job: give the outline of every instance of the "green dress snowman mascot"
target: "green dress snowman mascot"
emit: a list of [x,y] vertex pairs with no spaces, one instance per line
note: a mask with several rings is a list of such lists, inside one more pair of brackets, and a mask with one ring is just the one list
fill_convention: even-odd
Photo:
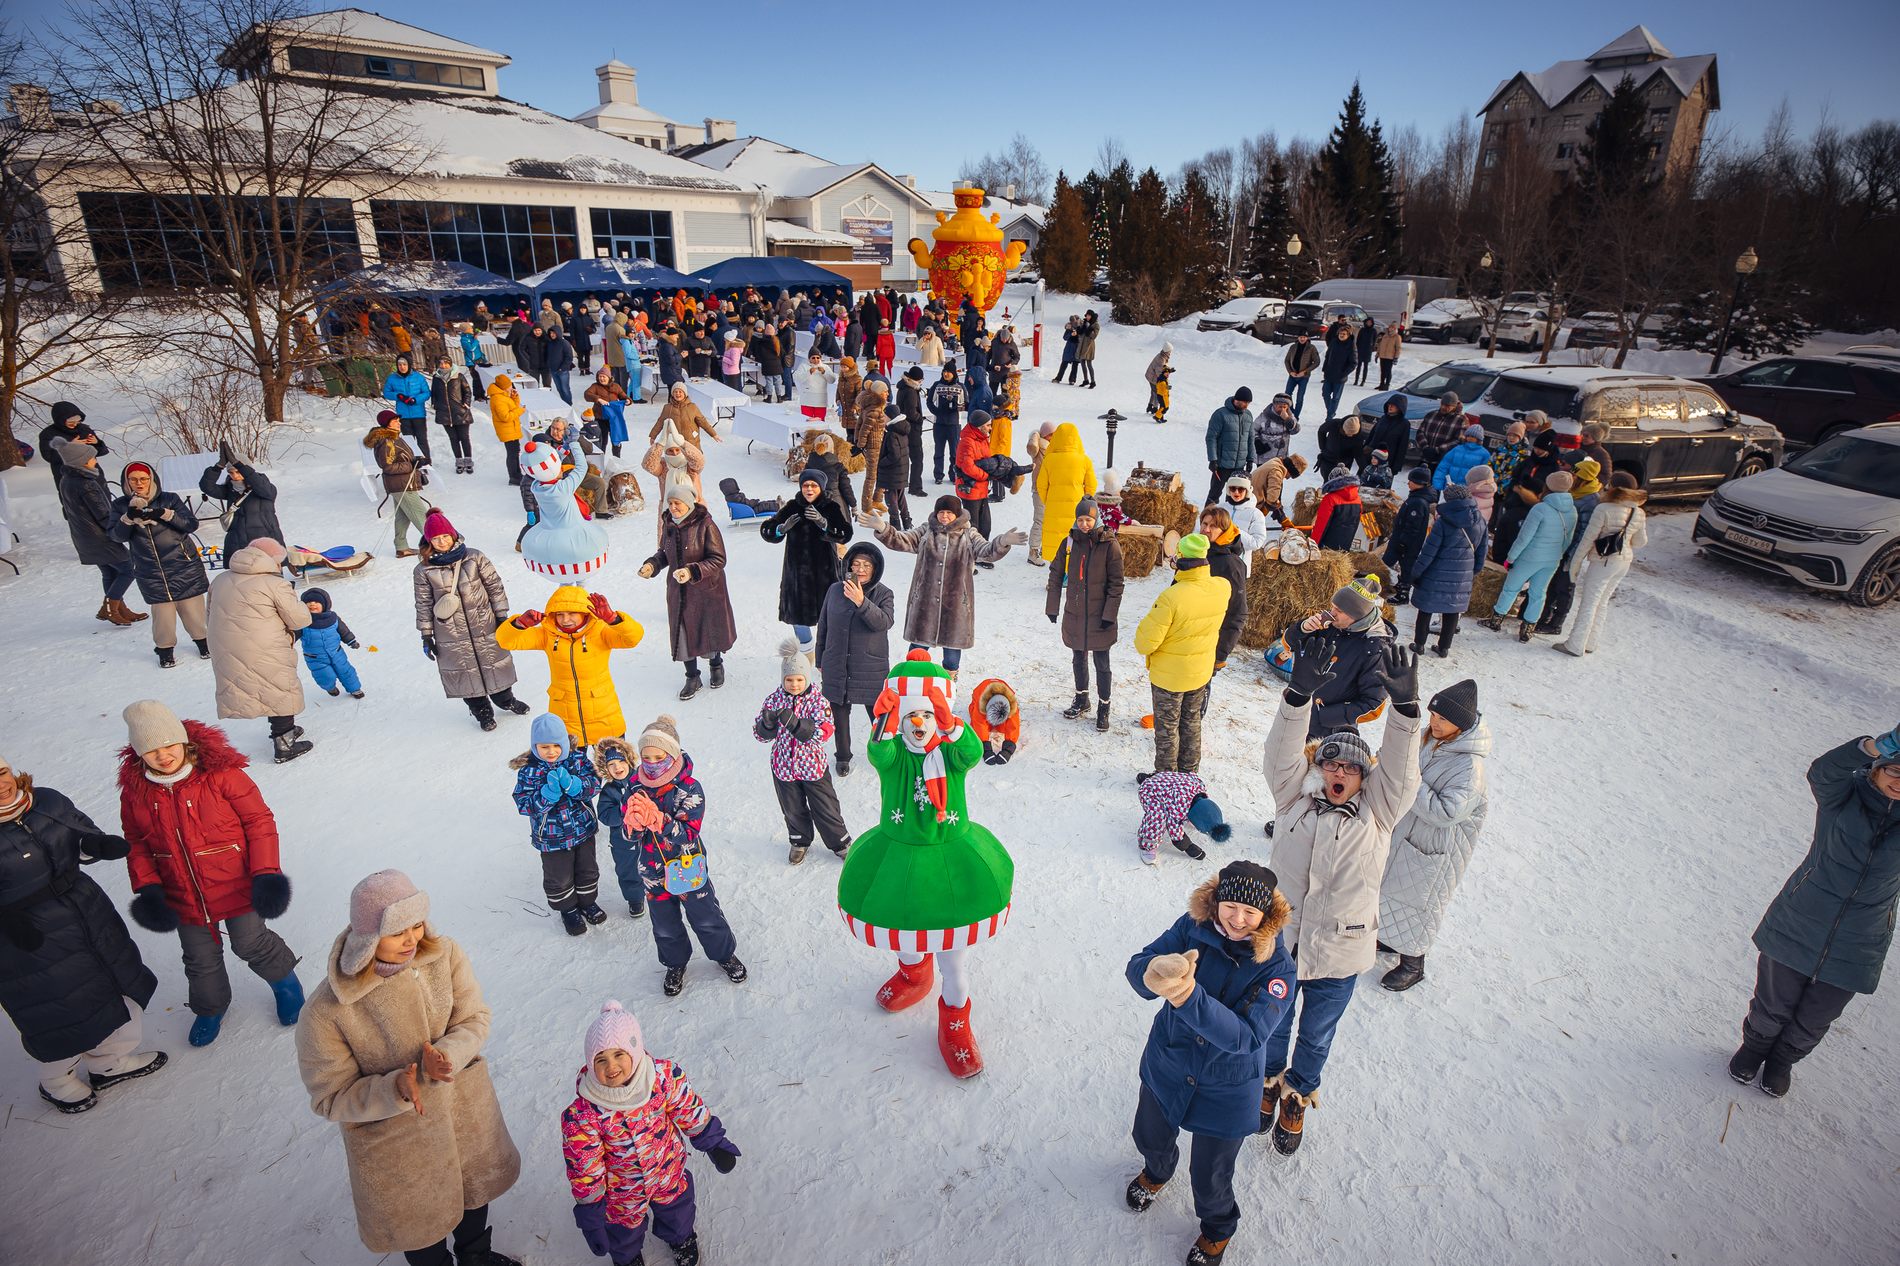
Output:
[[983,743],[950,709],[955,681],[923,651],[916,650],[890,670],[878,701],[867,755],[882,784],[879,823],[855,838],[839,880],[838,906],[852,937],[869,946],[898,953],[899,969],[877,992],[878,1005],[891,1012],[901,1011],[929,997],[935,985],[933,959],[940,963],[939,1050],[951,1074],[964,1079],[983,1071],[982,1059],[971,1030],[966,952],[999,933],[1008,918],[1013,877],[1013,860],[990,830],[969,819],[964,784],[967,772],[982,762]]

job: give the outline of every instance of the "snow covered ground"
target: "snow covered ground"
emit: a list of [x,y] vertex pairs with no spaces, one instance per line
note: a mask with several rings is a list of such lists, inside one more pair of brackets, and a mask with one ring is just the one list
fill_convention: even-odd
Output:
[[[697,957],[681,998],[664,999],[648,926],[624,916],[571,941],[545,908],[504,763],[525,746],[525,720],[480,734],[417,648],[408,569],[356,485],[367,402],[304,402],[310,429],[273,455],[283,523],[305,545],[360,544],[379,555],[366,573],[325,586],[362,641],[363,702],[308,691],[311,756],[274,768],[262,721],[230,726],[279,820],[296,898],[280,928],[314,987],[356,879],[381,866],[403,866],[432,894],[434,921],[469,948],[496,1019],[487,1052],[525,1168],[520,1184],[494,1207],[498,1246],[537,1266],[592,1261],[572,1225],[557,1133],[588,1021],[604,998],[619,997],[641,1018],[651,1050],[681,1060],[745,1154],[730,1177],[696,1164],[707,1262],[1178,1262],[1196,1233],[1184,1172],[1145,1218],[1124,1209],[1138,1055],[1153,1010],[1123,983],[1124,960],[1181,912],[1187,891],[1232,855],[1269,860],[1258,753],[1277,693],[1251,655],[1216,684],[1203,772],[1237,831],[1205,861],[1138,862],[1133,774],[1149,764],[1145,676],[1125,637],[1165,580],[1129,584],[1112,734],[1064,720],[1069,658],[1041,614],[1044,575],[1018,551],[979,581],[978,639],[962,678],[1006,677],[1026,702],[1025,743],[1014,764],[971,776],[972,809],[1013,849],[1019,878],[1009,930],[974,957],[974,1025],[989,1071],[960,1085],[940,1067],[930,1007],[887,1017],[871,1001],[892,960],[847,940],[833,906],[836,864],[822,853],[790,870],[763,753],[746,728],[776,676],[778,550],[743,528],[727,533],[740,635],[726,688],[677,703],[678,667],[665,660],[663,588],[633,575],[654,540],[651,518],[616,520],[606,591],[649,630],[615,673],[631,721],[673,711],[709,793],[709,862],[752,978],[737,988]],[[1254,1139],[1237,1171],[1244,1216],[1229,1262],[1890,1263],[1900,1258],[1894,1207],[1900,1152],[1886,1114],[1900,1092],[1895,990],[1855,1002],[1780,1103],[1725,1076],[1754,975],[1749,932],[1809,838],[1805,764],[1822,749],[1900,718],[1891,665],[1896,620],[1696,557],[1685,512],[1663,513],[1615,604],[1605,650],[1581,662],[1474,628],[1422,669],[1426,693],[1472,675],[1495,737],[1491,818],[1420,988],[1393,996],[1368,976],[1342,1026],[1304,1149],[1291,1161]],[[37,1099],[35,1069],[13,1043],[0,1044],[0,1259],[28,1263],[362,1263],[336,1128],[312,1115],[265,986],[232,960],[236,1002],[214,1047],[193,1051],[175,938],[133,932],[160,979],[147,1035],[173,1059],[162,1075],[108,1092],[90,1115],[62,1118]],[[7,472],[26,574],[0,581],[7,758],[114,828],[121,707],[145,695],[213,720],[209,665],[157,670],[146,633],[96,623],[97,573],[74,565],[45,469]],[[1078,421],[1100,467],[1104,409],[1127,413],[1115,457],[1181,469],[1198,488],[1204,418],[1239,384],[1264,403],[1283,381],[1278,351],[1244,336],[1105,325],[1092,392],[1031,377],[1017,439],[1044,419]],[[521,508],[479,419],[475,477],[443,476],[433,498],[501,568],[517,611],[548,592],[509,552]],[[735,474],[752,496],[784,494],[779,453],[712,451],[708,479]],[[1174,422],[1142,420],[1142,369],[1165,336],[1176,345]],[[861,830],[878,801],[864,769],[840,785],[849,823]],[[67,391],[103,429],[127,421],[103,391],[79,381]],[[1463,350],[1406,345],[1397,380]],[[523,697],[540,706],[545,666],[522,656]],[[1322,407],[1313,391],[1296,449],[1311,456]],[[1029,521],[1023,496],[1000,506],[997,530]],[[1057,297],[1044,323],[1051,337],[1080,302]],[[96,874],[123,907],[124,869],[107,863]],[[903,600],[911,560],[898,555],[886,576]]]

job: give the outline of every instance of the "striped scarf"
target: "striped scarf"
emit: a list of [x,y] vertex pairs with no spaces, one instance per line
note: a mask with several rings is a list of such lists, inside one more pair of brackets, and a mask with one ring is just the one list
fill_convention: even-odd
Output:
[[941,823],[947,819],[947,775],[941,747],[962,728],[959,722],[949,735],[938,733],[925,740],[921,747],[915,745],[908,733],[900,736],[907,749],[922,756],[922,776],[926,794],[936,813],[936,820]]

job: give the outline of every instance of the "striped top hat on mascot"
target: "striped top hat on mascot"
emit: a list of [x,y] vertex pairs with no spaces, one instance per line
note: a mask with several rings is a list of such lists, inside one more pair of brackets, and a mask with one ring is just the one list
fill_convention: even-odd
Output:
[[570,455],[568,448],[544,439],[529,439],[520,451],[523,474],[532,481],[531,490],[538,507],[537,519],[520,541],[524,563],[537,573],[566,580],[587,576],[605,566],[608,544],[606,529],[592,520],[590,511],[577,493],[587,472],[583,464],[563,472],[563,460]]
[[933,957],[944,967],[938,1048],[952,1074],[964,1078],[982,1070],[981,1058],[969,1029],[969,998],[962,953],[1001,932],[1010,910],[1014,862],[994,834],[969,818],[965,789],[966,774],[983,761],[984,743],[952,710],[954,681],[923,650],[892,667],[874,709],[876,720],[867,755],[881,782],[879,822],[853,840],[838,885],[838,907],[852,937],[872,947],[899,952],[900,970],[878,992],[879,1005],[894,1012],[915,1004],[933,992]]

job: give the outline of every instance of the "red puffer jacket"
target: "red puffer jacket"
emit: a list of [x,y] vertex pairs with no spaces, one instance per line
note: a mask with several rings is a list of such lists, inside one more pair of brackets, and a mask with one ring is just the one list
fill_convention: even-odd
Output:
[[958,498],[974,501],[988,500],[989,492],[989,476],[977,463],[992,456],[990,439],[980,428],[966,424],[960,434],[955,454],[956,478],[955,485]]
[[249,760],[230,746],[222,729],[189,719],[184,724],[189,741],[198,748],[199,759],[192,774],[169,787],[148,779],[141,756],[127,747],[120,752],[121,830],[131,845],[127,860],[133,891],[155,883],[162,886],[167,904],[184,923],[204,926],[251,911],[251,876],[264,873],[280,873],[278,836],[274,818],[254,782],[243,771]]

